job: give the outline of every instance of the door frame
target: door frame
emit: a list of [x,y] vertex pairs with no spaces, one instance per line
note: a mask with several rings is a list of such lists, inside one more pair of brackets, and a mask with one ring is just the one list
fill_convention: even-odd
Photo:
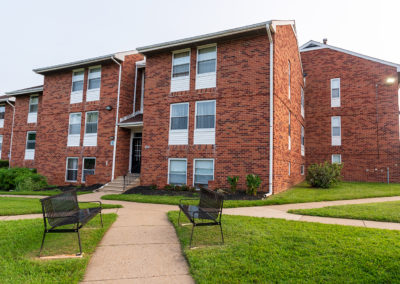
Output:
[[131,173],[132,171],[132,162],[133,146],[133,140],[135,137],[134,138],[135,133],[142,133],[142,129],[138,130],[131,129],[130,140],[130,144],[129,161],[129,171],[127,172]]

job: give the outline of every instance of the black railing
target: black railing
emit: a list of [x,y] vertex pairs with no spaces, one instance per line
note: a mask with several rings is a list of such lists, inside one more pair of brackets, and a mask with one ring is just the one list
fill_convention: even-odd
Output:
[[132,174],[128,173],[123,176],[123,190],[125,191],[127,190],[127,186],[128,186],[133,182],[136,177],[131,175]]

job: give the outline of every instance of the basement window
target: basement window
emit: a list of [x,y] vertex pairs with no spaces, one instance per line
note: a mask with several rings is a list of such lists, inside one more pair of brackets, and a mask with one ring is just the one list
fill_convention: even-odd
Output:
[[195,159],[194,162],[194,185],[197,189],[201,186],[208,188],[208,181],[213,180],[214,180],[214,160],[212,159]]
[[86,176],[89,175],[94,175],[95,173],[96,158],[83,158],[83,161],[82,182],[85,182],[86,180]]
[[75,182],[77,181],[78,171],[78,158],[74,157],[69,157],[67,158],[66,173],[66,181],[69,182]]

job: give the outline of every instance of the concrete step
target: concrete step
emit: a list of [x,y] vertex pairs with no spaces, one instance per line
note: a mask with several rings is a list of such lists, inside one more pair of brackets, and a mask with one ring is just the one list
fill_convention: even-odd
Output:
[[[119,176],[99,190],[100,191],[105,192],[116,193],[120,193],[124,192],[124,180],[123,176]],[[140,184],[140,176],[137,174],[130,174],[129,173],[131,182],[126,186],[126,190],[136,186]]]

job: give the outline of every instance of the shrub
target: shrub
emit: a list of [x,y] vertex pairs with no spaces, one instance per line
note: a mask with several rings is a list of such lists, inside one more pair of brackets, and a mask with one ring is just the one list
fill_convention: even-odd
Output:
[[[0,168],[0,190],[4,190],[8,191],[10,190],[17,189],[17,184],[20,184],[18,189],[24,188],[24,190],[34,190],[29,187],[30,184],[34,188],[39,189],[47,186],[47,180],[43,177],[35,172],[37,171],[26,168]],[[29,179],[29,181],[25,181],[25,179]]]
[[239,176],[231,176],[233,177],[228,176],[227,179],[227,180],[230,185],[231,192],[235,193],[237,189],[238,179],[239,181]]
[[326,162],[319,164],[313,164],[308,168],[306,180],[312,187],[323,188],[328,188],[340,181],[341,177],[341,172],[343,165],[335,163],[330,163],[326,161]]
[[8,168],[9,166],[9,161],[7,160],[0,160],[0,168]]
[[42,189],[48,186],[46,179],[44,176],[34,173],[30,173],[32,174],[19,176],[15,179],[16,188],[15,186],[16,191],[21,191],[38,190]]
[[261,184],[261,179],[258,175],[250,174],[246,176],[247,192],[245,192],[249,195],[253,195],[255,196],[257,195],[257,191],[259,187]]

